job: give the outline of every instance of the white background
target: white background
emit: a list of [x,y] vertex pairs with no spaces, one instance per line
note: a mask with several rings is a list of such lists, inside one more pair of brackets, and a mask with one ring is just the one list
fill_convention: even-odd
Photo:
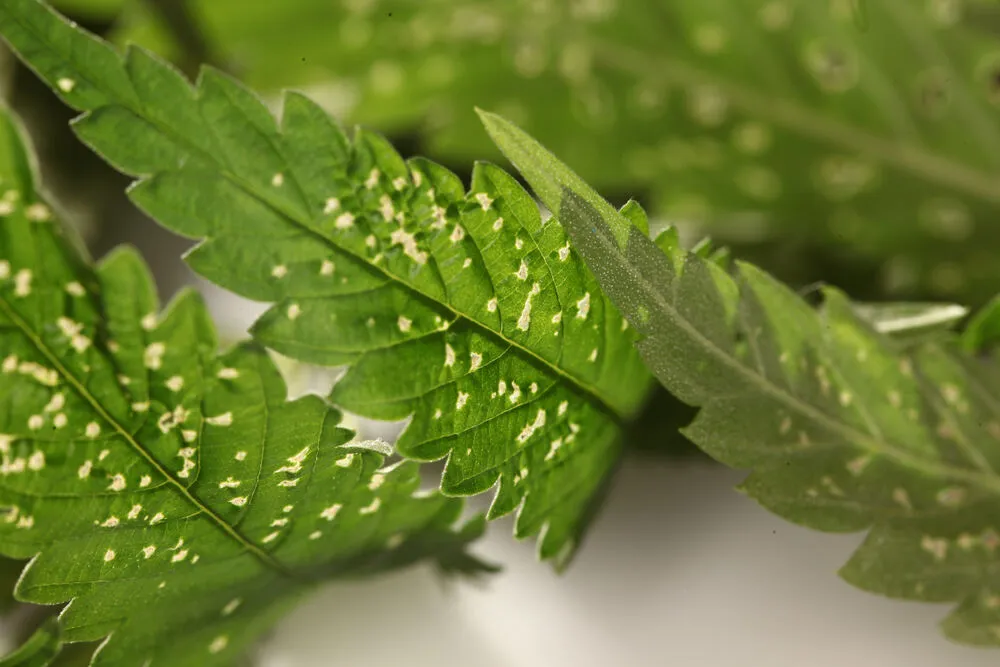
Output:
[[732,489],[742,475],[716,466],[644,458],[629,461],[620,472],[606,506],[570,570],[561,577],[535,560],[534,544],[514,542],[509,521],[494,522],[478,551],[507,568],[480,587],[459,583],[443,587],[430,570],[422,567],[371,581],[326,587],[287,618],[266,645],[264,667],[305,667],[406,665],[410,667],[697,667],[982,667],[1000,665],[1000,652],[952,645],[938,632],[937,623],[948,612],[948,606],[892,601],[855,590],[835,575],[863,536],[827,535],[789,525]]

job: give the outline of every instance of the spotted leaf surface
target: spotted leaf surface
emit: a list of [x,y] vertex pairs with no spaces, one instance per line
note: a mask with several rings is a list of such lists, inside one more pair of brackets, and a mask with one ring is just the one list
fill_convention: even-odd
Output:
[[279,124],[253,93],[212,69],[204,70],[195,87],[149,53],[132,47],[122,56],[33,0],[15,0],[0,13],[0,30],[12,46],[70,105],[88,112],[74,123],[78,134],[116,167],[140,179],[130,191],[133,200],[168,228],[203,241],[187,258],[202,275],[244,296],[276,303],[253,327],[256,338],[275,350],[309,363],[351,366],[332,394],[334,402],[356,413],[382,419],[413,418],[396,446],[403,455],[420,460],[448,459],[441,486],[448,494],[474,494],[499,485],[489,516],[498,517],[519,508],[516,535],[542,534],[540,554],[562,565],[569,559],[591,512],[591,502],[618,461],[623,422],[636,414],[652,384],[633,346],[633,334],[572,249],[560,224],[542,218],[535,202],[508,174],[489,164],[477,164],[468,193],[453,173],[423,159],[403,160],[381,137],[360,130],[350,141],[319,107],[299,94],[286,94]]
[[[531,132],[600,189],[648,189],[657,215],[702,220],[723,240],[773,243],[789,248],[840,246],[885,263],[880,276],[884,291],[898,297],[919,293],[982,302],[994,294],[1000,273],[991,250],[999,246],[1000,125],[998,121],[1000,46],[996,5],[985,0],[686,0],[537,0],[339,1],[289,0],[250,7],[242,0],[193,0],[203,25],[235,67],[261,87],[313,84],[318,95],[347,116],[387,128],[422,128],[435,155],[460,160],[485,155],[486,145],[469,109],[474,104],[500,112]],[[177,53],[175,42],[154,17],[132,21],[127,35],[169,53]],[[788,262],[785,270],[816,278],[815,267]],[[283,35],[297,34],[293,46]]]
[[[0,555],[29,560],[14,591],[21,601],[66,605],[58,620],[60,642],[102,642],[92,665],[229,665],[297,598],[324,579],[362,575],[427,559],[453,570],[477,570],[485,567],[465,552],[466,544],[481,533],[482,520],[454,528],[462,503],[435,493],[419,493],[419,474],[414,462],[384,467],[385,447],[351,441],[353,433],[338,426],[341,415],[317,395],[286,402],[285,384],[267,354],[255,344],[242,344],[222,354],[203,304],[192,291],[182,294],[161,314],[146,268],[133,250],[118,250],[93,269],[82,260],[55,222],[52,209],[38,198],[18,134],[6,115],[0,115],[0,522]],[[50,650],[52,632],[23,649],[30,658]]]
[[529,136],[496,115],[483,114],[490,133],[565,226],[581,254],[593,266],[604,290],[641,334],[638,348],[655,376],[683,402],[701,409],[684,434],[716,459],[731,466],[753,470],[740,488],[764,506],[796,523],[828,531],[869,530],[868,538],[841,572],[848,581],[864,589],[899,598],[960,604],[943,625],[948,635],[959,642],[1000,645],[1000,552],[1000,363],[967,356],[954,336],[940,334],[908,346],[878,331],[838,290],[826,289],[824,307],[817,311],[786,287],[752,265],[741,263],[733,276],[695,254],[656,245]]

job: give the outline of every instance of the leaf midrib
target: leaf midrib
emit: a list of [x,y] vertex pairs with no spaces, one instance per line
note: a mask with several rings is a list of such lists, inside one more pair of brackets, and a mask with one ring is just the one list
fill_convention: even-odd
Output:
[[[577,386],[618,424],[624,424],[625,416],[612,406],[599,394],[598,390],[587,382],[571,374],[553,362],[541,356],[527,347],[505,336],[503,332],[492,329],[456,309],[449,303],[440,300],[428,292],[404,280],[380,266],[371,262],[366,256],[340,244],[316,230],[279,205],[261,196],[254,188],[224,167],[219,172],[241,190],[286,220],[312,234],[317,238],[354,258],[363,262],[367,266],[376,270],[390,281],[433,302],[453,315],[454,319],[449,327],[463,320],[481,330],[499,338],[505,343],[541,363],[566,381]],[[280,150],[275,151],[284,158]],[[209,153],[201,153],[211,158]],[[196,146],[193,150],[201,152]],[[151,119],[144,118],[148,123]]]
[[103,406],[71,372],[64,366],[59,358],[36,334],[11,305],[6,298],[0,295],[0,307],[25,337],[32,343],[36,350],[54,366],[57,371],[70,385],[114,431],[120,435],[130,447],[150,465],[193,506],[220,529],[269,568],[288,578],[298,578],[281,563],[251,541],[192,493],[187,487],[166,468],[116,419]]
[[880,440],[830,416],[773,383],[720,348],[680,314],[672,305],[664,300],[661,290],[655,289],[633,265],[623,257],[620,248],[604,235],[597,232],[597,241],[622,259],[621,265],[658,305],[662,312],[709,355],[716,359],[763,393],[770,395],[783,404],[826,428],[842,434],[848,441],[852,441],[874,453],[886,455],[909,467],[933,475],[960,480],[979,485],[993,494],[1000,495],[1000,477],[967,470],[924,460],[899,449],[888,442],[888,438]]
[[[280,216],[323,242],[361,261],[368,267],[377,271],[388,280],[424,297],[445,309],[455,316],[490,334],[498,337],[506,343],[541,363],[565,380],[577,386],[619,425],[623,425],[627,417],[609,404],[591,384],[575,376],[521,344],[505,336],[502,331],[495,331],[454,308],[451,304],[444,302],[373,263],[365,256],[340,244],[319,232],[280,205],[261,196],[254,187],[233,173],[211,153],[188,140],[185,136],[174,131],[172,127],[163,125],[159,120],[145,113],[141,106],[134,107],[126,102],[115,99],[112,92],[107,91],[109,102],[105,107],[118,106],[125,108],[191,152],[203,156],[209,164],[215,164],[220,174],[245,193]],[[282,151],[272,143],[276,153],[288,164]],[[189,88],[193,93],[191,101],[197,102],[197,89]],[[86,77],[81,77],[100,89],[104,89]],[[91,113],[102,107],[84,110],[84,113]],[[209,130],[210,125],[206,123],[204,127]],[[66,61],[69,66],[73,66],[71,61]]]
[[[256,200],[290,222],[313,234],[319,239],[354,258],[362,261],[369,267],[375,269],[395,284],[426,298],[451,313],[456,318],[449,322],[449,328],[462,321],[466,322],[490,335],[497,337],[512,348],[516,349],[539,362],[559,376],[563,380],[577,386],[588,396],[618,425],[623,426],[626,418],[599,395],[597,390],[588,383],[572,375],[554,363],[542,357],[528,348],[505,336],[502,331],[495,331],[454,308],[451,304],[439,300],[432,295],[403,280],[368,260],[365,256],[337,243],[300,221],[271,202],[259,196],[251,187],[244,185],[240,179],[226,170],[220,170],[221,174]],[[388,344],[388,348],[396,346]]]

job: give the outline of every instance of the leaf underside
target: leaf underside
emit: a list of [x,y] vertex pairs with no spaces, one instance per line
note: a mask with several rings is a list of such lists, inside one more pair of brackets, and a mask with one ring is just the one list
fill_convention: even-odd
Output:
[[57,225],[53,211],[38,195],[18,130],[5,112],[0,113],[0,408],[0,556],[29,560],[14,591],[20,601],[50,605],[67,603],[54,629],[40,631],[17,655],[45,665],[61,643],[103,641],[92,665],[229,665],[293,602],[326,578],[354,577],[429,559],[448,570],[477,571],[486,567],[465,553],[466,545],[482,532],[482,520],[454,528],[463,504],[435,493],[419,493],[419,470],[414,462],[383,467],[384,451],[352,440],[352,432],[339,427],[340,414],[317,395],[287,402],[284,382],[266,352],[256,344],[242,344],[222,354],[204,305],[194,292],[183,292],[161,315],[148,271],[134,251],[120,248],[92,269]]
[[876,331],[837,290],[827,289],[822,310],[811,309],[801,298],[753,265],[740,264],[734,276],[679,248],[659,248],[528,135],[495,115],[482,115],[493,138],[567,228],[575,247],[595,269],[603,288],[640,334],[638,348],[655,376],[679,399],[701,410],[684,434],[716,459],[733,467],[753,469],[740,488],[770,510],[796,523],[827,531],[869,530],[866,540],[840,573],[859,588],[898,598],[960,604],[942,624],[947,635],[958,642],[994,646],[1000,644],[1000,515],[1000,362],[970,356],[960,349],[955,336],[941,335],[907,346]]
[[[197,15],[223,52],[260,88],[314,84],[316,92],[353,117],[385,127],[409,129],[419,122],[434,154],[460,160],[488,154],[480,129],[466,110],[475,104],[500,112],[545,141],[550,148],[601,189],[651,188],[657,215],[710,220],[712,233],[725,241],[766,239],[796,249],[805,241],[820,247],[844,247],[887,262],[881,276],[889,293],[958,295],[979,303],[993,294],[1000,275],[993,250],[1000,245],[998,178],[1000,174],[1000,95],[996,84],[1000,63],[994,2],[991,33],[983,30],[982,2],[761,0],[554,1],[394,3],[391,17],[370,2],[318,4],[312,0],[248,4],[242,0],[194,0]],[[123,34],[170,53],[176,45],[156,19],[133,21]]]
[[540,534],[539,552],[560,566],[567,563],[592,511],[591,503],[619,458],[622,423],[637,412],[652,384],[633,346],[633,334],[571,248],[559,223],[541,218],[537,205],[509,175],[489,164],[477,164],[468,194],[453,173],[420,158],[405,162],[381,137],[360,130],[350,142],[320,108],[300,94],[286,94],[279,124],[252,93],[214,70],[204,69],[194,89],[172,69],[141,49],[129,48],[123,57],[34,0],[12,0],[0,15],[0,30],[11,45],[70,106],[87,112],[73,124],[81,137],[115,167],[140,179],[129,191],[133,200],[159,222],[183,235],[204,240],[186,259],[203,276],[246,297],[276,303],[255,325],[253,335],[268,347],[309,363],[351,366],[330,398],[352,412],[380,419],[413,418],[396,445],[399,453],[416,460],[448,459],[441,487],[448,494],[477,494],[499,483],[490,518],[518,510],[517,536]]
[[940,333],[950,337],[957,324],[966,318],[970,309],[956,304],[905,302],[871,303],[854,301],[851,306],[857,316],[868,323],[877,332],[891,336],[901,341],[926,339]]

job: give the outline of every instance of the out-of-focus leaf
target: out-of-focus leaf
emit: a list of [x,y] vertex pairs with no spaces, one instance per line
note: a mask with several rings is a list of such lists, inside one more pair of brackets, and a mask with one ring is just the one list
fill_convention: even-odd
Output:
[[53,663],[59,655],[62,645],[60,638],[60,629],[58,621],[54,618],[50,618],[38,628],[32,636],[13,653],[0,659],[0,667],[47,667]]
[[851,306],[855,313],[870,324],[876,331],[901,339],[910,339],[921,338],[940,332],[950,332],[960,320],[966,317],[969,311],[965,307],[955,304],[915,303],[865,303],[853,302]]
[[52,5],[62,12],[81,18],[107,21],[115,18],[131,0],[53,0]]
[[[994,250],[1000,246],[1000,88],[1000,40],[963,19],[963,7],[979,11],[989,4],[914,0],[585,0],[285,1],[191,0],[203,27],[240,73],[261,89],[314,84],[315,97],[354,119],[386,129],[421,127],[431,156],[467,161],[489,153],[469,108],[475,104],[495,110],[532,132],[602,190],[641,189],[651,194],[653,215],[704,221],[724,243],[771,240],[786,248],[805,246],[848,250],[853,257],[884,263],[878,288],[897,298],[932,297],[979,303],[993,295],[1000,278]],[[121,34],[178,54],[167,33],[154,21],[139,19]],[[831,279],[807,265],[789,265],[810,279]]]
[[963,333],[962,341],[966,349],[973,353],[989,349],[1000,344],[1000,295],[998,295],[974,315]]

